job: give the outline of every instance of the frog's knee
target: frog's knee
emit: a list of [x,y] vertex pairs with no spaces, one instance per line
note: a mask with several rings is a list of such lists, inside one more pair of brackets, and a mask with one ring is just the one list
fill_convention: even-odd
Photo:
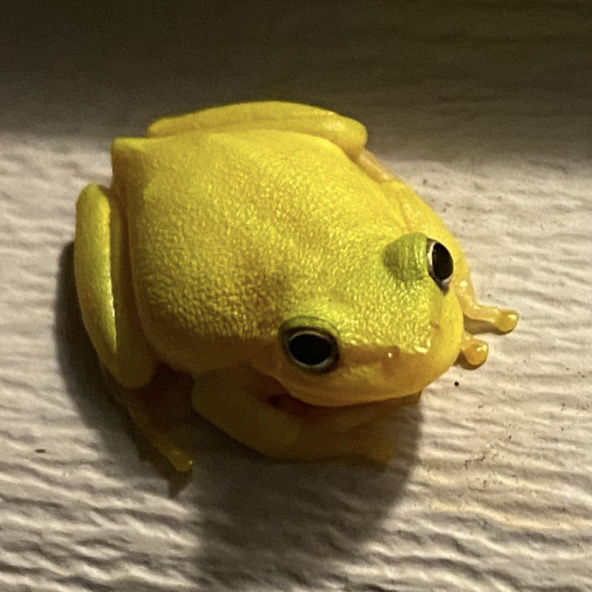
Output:
[[151,379],[155,366],[155,361],[141,329],[135,306],[121,219],[115,200],[107,189],[91,184],[84,189],[78,200],[77,209],[74,261],[76,283],[82,317],[88,333],[101,361],[118,382],[127,387],[134,388],[144,385]]

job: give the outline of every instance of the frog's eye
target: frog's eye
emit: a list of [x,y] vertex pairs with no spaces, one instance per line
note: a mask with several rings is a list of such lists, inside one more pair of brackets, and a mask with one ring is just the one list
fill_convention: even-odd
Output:
[[294,327],[285,329],[281,336],[283,347],[289,360],[299,367],[312,372],[327,372],[335,366],[339,358],[339,350],[337,340],[333,335],[324,329],[313,327]]
[[429,274],[444,294],[448,291],[449,286],[453,273],[454,268],[452,256],[446,247],[440,243],[432,239],[428,239],[426,245],[426,250],[428,270]]

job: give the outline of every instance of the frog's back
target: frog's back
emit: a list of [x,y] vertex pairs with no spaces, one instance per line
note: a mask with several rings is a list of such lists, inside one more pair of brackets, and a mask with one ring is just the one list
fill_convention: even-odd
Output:
[[[114,189],[127,215],[131,265],[138,308],[149,335],[152,329],[166,337],[173,349],[189,334],[204,336],[261,335],[261,327],[251,326],[263,317],[270,319],[270,331],[292,294],[301,294],[307,284],[339,285],[343,278],[343,262],[355,262],[370,243],[382,244],[397,237],[401,230],[396,213],[379,186],[329,140],[295,132],[256,129],[236,132],[193,131],[173,136],[143,140],[121,139],[114,144]],[[164,323],[166,331],[157,328]]]
[[315,223],[322,227],[331,224],[372,226],[388,215],[391,207],[376,183],[367,175],[337,146],[325,139],[302,133],[271,130],[254,129],[235,132],[196,131],[169,137],[150,139],[121,138],[114,143],[114,187],[130,209],[149,202],[165,211],[177,206],[216,214],[225,227],[244,222],[236,212],[249,212],[257,219],[277,217],[277,221],[303,219],[313,235],[318,236],[314,228]]
[[[297,258],[304,269],[308,259],[322,257],[325,261],[374,240],[397,238],[402,229],[395,210],[377,183],[370,178],[335,145],[324,139],[300,133],[270,130],[249,130],[236,133],[214,132],[193,132],[158,139],[123,141],[123,150],[115,156],[114,187],[124,201],[129,223],[130,239],[134,244],[133,253],[144,253],[147,265],[152,257],[161,264],[163,257],[196,270],[207,279],[250,268],[284,268]],[[126,181],[125,194],[117,179],[123,160]]]

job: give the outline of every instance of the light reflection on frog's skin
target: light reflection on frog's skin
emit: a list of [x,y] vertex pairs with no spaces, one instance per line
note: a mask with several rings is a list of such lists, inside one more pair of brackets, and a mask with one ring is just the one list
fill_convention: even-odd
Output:
[[76,281],[84,323],[101,360],[116,382],[137,429],[181,471],[189,470],[193,459],[175,443],[158,416],[158,406],[145,404],[141,389],[147,389],[159,363],[193,376],[192,407],[236,440],[273,457],[303,459],[358,454],[385,463],[393,453],[388,437],[371,425],[402,404],[416,402],[422,389],[439,376],[462,354],[469,365],[478,366],[487,359],[487,345],[465,329],[464,317],[486,322],[504,333],[513,330],[518,318],[514,311],[478,305],[471,285],[468,266],[459,245],[431,208],[365,150],[366,130],[360,123],[322,109],[277,101],[226,106],[157,121],[149,129],[147,138],[119,138],[113,144],[113,181],[110,188],[89,185],[78,201],[75,247]]

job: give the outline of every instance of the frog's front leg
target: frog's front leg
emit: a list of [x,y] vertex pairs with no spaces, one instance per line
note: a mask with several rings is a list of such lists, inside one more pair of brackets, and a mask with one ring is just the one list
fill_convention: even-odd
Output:
[[249,369],[241,368],[209,372],[197,377],[193,390],[192,399],[195,410],[233,438],[267,456],[295,460],[319,459],[350,455],[363,455],[383,465],[393,456],[392,444],[382,431],[367,429],[362,424],[359,428],[345,431],[327,421],[282,409],[272,404],[276,399],[269,390],[269,381]]
[[[466,276],[457,283],[456,292],[464,315],[470,320],[484,322],[492,326],[499,331],[506,333],[512,331],[516,326],[519,316],[515,310],[482,305],[477,302],[476,295],[467,271]],[[469,331],[464,330],[461,345],[461,352],[471,366],[479,366],[488,358],[488,347],[485,342],[474,337]]]
[[482,305],[477,302],[475,292],[470,279],[468,277],[460,281],[456,291],[465,316],[472,320],[485,322],[491,325],[502,333],[506,333],[511,331],[515,328],[518,321],[518,313],[514,310]]

